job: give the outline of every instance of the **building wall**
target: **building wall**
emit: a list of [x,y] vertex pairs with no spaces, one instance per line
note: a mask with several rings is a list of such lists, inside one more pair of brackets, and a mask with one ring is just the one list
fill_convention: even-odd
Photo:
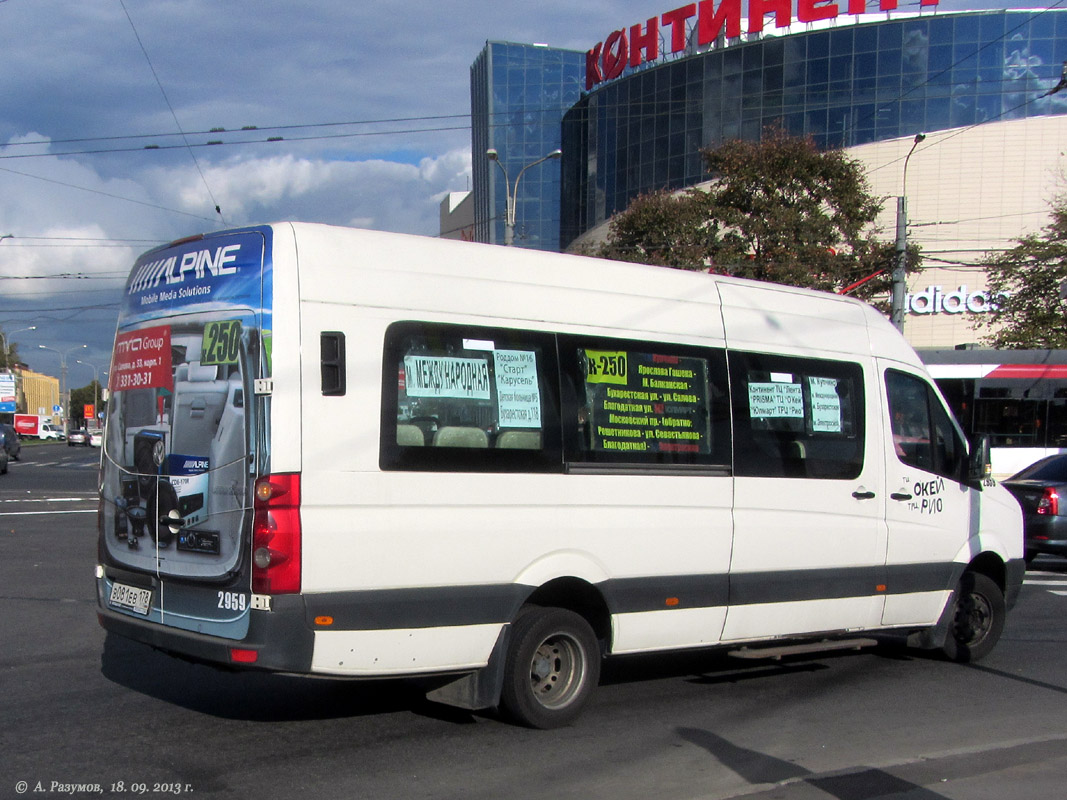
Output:
[[[986,288],[983,258],[1013,246],[1018,238],[1038,231],[1048,223],[1050,202],[1064,192],[1065,160],[1063,144],[1067,141],[1067,116],[1049,116],[985,124],[931,133],[916,148],[908,162],[906,190],[909,240],[922,246],[924,269],[908,281],[909,300],[904,323],[905,337],[918,348],[944,348],[979,342],[990,330],[974,326],[984,313],[969,311],[953,312],[965,294],[970,296],[972,308],[981,308],[985,297],[974,294]],[[896,197],[902,193],[904,159],[913,143],[911,136],[849,149],[848,154],[865,164],[873,195],[887,199],[879,223],[889,239],[895,232]],[[950,294],[948,309],[930,309],[939,294],[943,298]]]
[[[707,180],[698,151],[730,139],[758,140],[767,125],[777,124],[793,135],[811,136],[821,148],[852,147],[973,125],[1067,113],[1067,92],[1043,97],[1058,82],[1067,53],[1067,10],[973,12],[893,16],[868,15],[768,32],[755,41],[731,40],[708,51],[646,68],[591,92],[566,113],[562,126],[562,180],[561,239],[563,247],[625,208],[638,194],[661,189],[678,189]],[[1025,148],[1015,155],[1029,160]]]
[[442,200],[440,204],[440,238],[467,241],[474,241],[474,194],[470,191],[464,192],[450,192]]
[[20,374],[20,386],[22,394],[25,399],[25,413],[32,414],[43,414],[52,418],[53,422],[58,424],[62,421],[60,415],[52,416],[52,407],[60,403],[59,380],[54,377],[38,373],[31,370],[23,370]]

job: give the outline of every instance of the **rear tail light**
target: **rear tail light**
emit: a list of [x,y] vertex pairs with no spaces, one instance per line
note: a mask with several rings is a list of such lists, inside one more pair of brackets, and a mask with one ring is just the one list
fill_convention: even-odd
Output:
[[1049,515],[1059,515],[1059,496],[1056,490],[1051,487],[1046,487],[1036,509],[1038,514]]
[[300,474],[270,474],[257,480],[255,487],[254,514],[252,540],[252,589],[254,593],[271,595],[299,593],[301,583]]

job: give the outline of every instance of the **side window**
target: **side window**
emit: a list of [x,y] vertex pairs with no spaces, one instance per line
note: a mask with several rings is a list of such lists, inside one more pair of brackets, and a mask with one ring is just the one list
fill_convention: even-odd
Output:
[[862,370],[859,364],[755,353],[731,352],[729,358],[734,421],[734,467],[737,475],[752,477],[794,477],[824,479],[853,479],[861,473],[864,461],[864,399]]
[[966,456],[965,448],[957,429],[932,388],[926,381],[916,376],[889,369],[885,376],[894,449],[897,457],[902,463],[949,478],[958,479]]
[[533,332],[426,323],[404,322],[391,325],[386,335],[383,375],[381,468],[474,471],[540,471],[561,468],[561,459],[554,344],[551,335]]
[[561,335],[560,346],[562,368],[569,397],[564,414],[564,431],[567,461],[573,464],[589,463],[646,466],[687,465],[729,467],[729,412],[726,387],[725,358],[723,351],[655,343]]

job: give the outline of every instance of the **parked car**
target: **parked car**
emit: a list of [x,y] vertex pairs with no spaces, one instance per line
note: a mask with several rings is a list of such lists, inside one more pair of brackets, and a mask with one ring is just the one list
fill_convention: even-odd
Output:
[[14,426],[9,424],[0,424],[0,437],[2,437],[2,448],[11,460],[18,460],[20,456],[21,446],[21,441]]
[[7,474],[8,470],[9,458],[6,449],[0,446],[0,474]]
[[70,430],[67,442],[68,446],[73,446],[77,445],[84,446],[89,446],[89,433],[83,428]]
[[1049,554],[1067,556],[1067,453],[1044,457],[1001,483],[1018,499],[1024,513],[1024,528],[1025,560],[1029,565],[1038,554]]

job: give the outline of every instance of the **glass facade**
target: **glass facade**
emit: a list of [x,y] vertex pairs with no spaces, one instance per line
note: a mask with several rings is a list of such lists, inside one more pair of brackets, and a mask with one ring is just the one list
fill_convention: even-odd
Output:
[[837,26],[733,44],[637,71],[583,97],[564,117],[562,128],[562,176],[561,243],[563,247],[623,209],[639,194],[661,189],[678,189],[707,180],[699,150],[732,139],[758,140],[767,125],[778,124],[791,134],[811,136],[821,149],[837,148],[995,121],[1067,113],[1067,93],[1043,96],[1058,83],[1067,53],[1067,10],[971,12],[927,15]]
[[[495,149],[513,187],[524,167],[560,147],[561,122],[564,112],[579,100],[584,79],[585,53],[535,45],[489,42],[471,67],[473,185],[475,208],[475,241],[503,244],[504,240],[507,186],[503,171],[484,156],[489,148]],[[554,251],[560,250],[560,164],[553,159],[524,172],[517,187],[515,246]]]

